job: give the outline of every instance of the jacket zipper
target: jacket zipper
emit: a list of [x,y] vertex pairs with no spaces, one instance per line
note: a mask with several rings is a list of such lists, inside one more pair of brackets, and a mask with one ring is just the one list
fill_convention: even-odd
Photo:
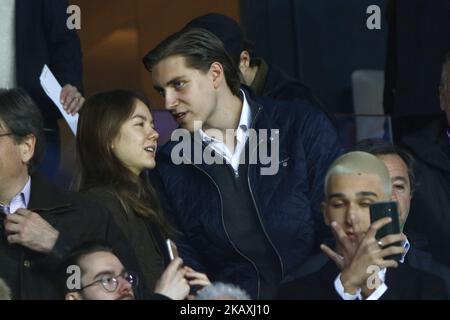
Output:
[[[249,160],[248,173],[247,180],[249,189],[252,199],[254,205],[257,213],[257,215],[263,231],[270,244],[276,253],[280,263],[281,269],[281,277],[283,280],[284,274],[284,268],[281,256],[273,243],[266,230],[262,221],[260,213],[254,197],[254,196],[250,181],[250,158],[251,160],[253,154],[256,150],[256,147],[249,155]],[[262,108],[260,107],[257,112],[253,121],[252,120],[252,124],[251,128],[253,128],[255,122]],[[258,144],[259,147],[259,145],[262,141],[261,140]]]
[[189,160],[190,159],[184,158],[186,159],[197,169],[201,172],[203,172],[212,182],[216,188],[218,192],[220,198],[221,204],[221,210],[222,226],[224,230],[229,242],[237,253],[242,257],[251,263],[254,268],[256,272],[258,281],[257,284],[258,284],[257,289],[257,299],[259,299],[260,293],[260,273],[256,265],[251,259],[246,256],[236,247],[234,243],[231,239],[226,229],[224,221],[223,210],[223,199],[220,190],[218,186],[211,176],[205,171],[197,166]]

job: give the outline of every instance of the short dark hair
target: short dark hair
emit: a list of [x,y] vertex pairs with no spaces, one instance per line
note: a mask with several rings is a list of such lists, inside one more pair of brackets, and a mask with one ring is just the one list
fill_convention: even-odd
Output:
[[42,115],[39,109],[33,100],[23,89],[17,88],[11,89],[0,89],[0,121],[5,125],[7,130],[11,132],[16,143],[21,143],[23,139],[29,135],[34,135],[36,139],[34,154],[28,165],[28,171],[30,174],[34,172],[37,166],[42,159],[45,149],[45,141],[43,129],[44,128]]
[[237,64],[239,64],[242,51],[246,50],[253,54],[253,47],[252,43],[245,39],[243,32],[238,23],[233,19],[225,15],[218,13],[208,13],[208,14],[196,17],[185,25],[184,29],[199,28],[205,29],[212,33],[222,41],[226,50]]
[[185,63],[187,67],[197,69],[204,73],[208,71],[211,65],[215,62],[221,63],[223,67],[226,81],[230,89],[234,95],[239,96],[240,80],[238,68],[230,56],[225,49],[222,42],[212,33],[204,29],[196,28],[184,29],[170,36],[164,40],[143,57],[143,62],[148,71],[152,73],[152,68],[161,61],[171,56],[179,55],[185,58]]
[[[112,249],[108,246],[104,244],[100,243],[90,242],[86,242],[76,248],[66,257],[61,265],[60,272],[61,288],[64,293],[73,292],[78,291],[78,289],[74,289],[68,288],[66,283],[68,276],[67,272],[69,267],[74,265],[79,266],[79,262],[81,258],[89,254],[100,252],[108,252],[114,254]],[[83,270],[80,271],[83,272]]]
[[402,148],[398,146],[384,140],[383,139],[369,138],[360,141],[353,147],[351,151],[361,151],[369,153],[375,155],[397,155],[404,161],[407,166],[411,189],[411,195],[416,187],[416,183],[415,170],[416,162],[413,156],[409,152]]

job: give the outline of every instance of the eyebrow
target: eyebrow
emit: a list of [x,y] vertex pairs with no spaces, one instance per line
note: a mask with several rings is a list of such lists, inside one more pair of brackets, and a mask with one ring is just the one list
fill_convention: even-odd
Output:
[[135,115],[131,118],[133,119],[138,118],[140,118],[145,121],[146,120],[148,119],[144,116],[139,114]]
[[172,85],[176,82],[183,80],[184,76],[178,76],[168,81],[166,85]]
[[[360,197],[369,197],[369,196],[373,197],[377,197],[379,196],[375,193],[370,191],[360,191],[362,192],[358,192],[356,195]],[[333,193],[328,196],[328,199],[337,198],[345,198],[346,196],[342,193]]]
[[335,198],[342,198],[346,196],[342,193],[332,193],[334,194],[330,194],[328,197],[328,199]]
[[114,273],[111,271],[100,271],[100,272],[96,274],[93,278],[94,281],[98,280],[98,278],[102,277],[100,276],[110,275],[114,276]]
[[405,177],[401,176],[397,176],[392,178],[393,181],[398,180],[400,180],[406,183],[407,183],[407,179]]
[[[148,118],[142,115],[138,114],[136,116],[135,114],[132,118],[132,119],[139,118],[143,120],[144,121],[148,120],[146,119]],[[154,120],[152,118],[150,121],[151,124],[154,124]]]
[[357,196],[368,197],[378,197],[378,196],[375,192],[367,191],[362,191],[357,193]]
[[[102,271],[96,274],[93,278],[94,281],[99,280],[98,278],[100,278],[102,276],[106,275],[110,275],[115,277],[116,276],[113,271],[109,270],[111,271]],[[122,274],[125,270],[126,269],[121,269],[121,272],[118,274]]]
[[[184,76],[178,76],[170,80],[166,83],[166,86],[172,85],[176,82],[183,80]],[[155,84],[154,89],[158,91],[164,89],[160,86],[156,85]]]

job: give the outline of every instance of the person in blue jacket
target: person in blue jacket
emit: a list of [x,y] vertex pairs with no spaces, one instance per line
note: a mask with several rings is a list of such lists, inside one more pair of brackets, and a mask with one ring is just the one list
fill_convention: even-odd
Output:
[[152,75],[155,89],[164,97],[165,106],[180,126],[173,134],[172,139],[157,152],[157,169],[149,173],[159,193],[166,213],[178,227],[182,234],[177,242],[181,256],[187,266],[206,272],[212,281],[220,281],[238,285],[250,293],[252,299],[269,299],[274,297],[281,279],[302,265],[307,258],[319,249],[318,243],[325,237],[325,229],[319,207],[322,200],[324,175],[329,165],[340,153],[336,131],[325,114],[305,103],[268,100],[254,96],[240,84],[238,70],[219,39],[207,30],[194,28],[175,33],[160,43],[144,57],[143,62]]

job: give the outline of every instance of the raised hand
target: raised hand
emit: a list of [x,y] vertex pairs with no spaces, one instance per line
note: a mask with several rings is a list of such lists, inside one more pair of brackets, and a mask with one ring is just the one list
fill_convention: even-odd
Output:
[[378,230],[387,224],[391,222],[391,218],[383,218],[373,223],[362,239],[351,261],[343,268],[341,275],[341,281],[347,293],[355,294],[359,288],[362,290],[367,288],[367,280],[370,275],[368,271],[370,266],[375,266],[380,270],[384,268],[396,268],[399,264],[394,260],[385,260],[384,258],[391,255],[402,254],[406,251],[402,246],[388,246],[394,243],[404,241],[404,235],[402,234],[389,235],[381,239],[382,246],[380,246],[378,241],[375,237]]
[[[343,270],[350,262],[352,260],[358,246],[361,241],[364,234],[356,233],[356,239],[350,239],[340,225],[334,220],[331,224],[333,234],[336,241],[336,247],[339,247],[341,252],[339,253],[333,250],[325,244],[321,244],[320,248],[330,259],[334,261],[340,270]],[[358,225],[358,220],[353,214],[350,218],[353,226]]]
[[181,258],[175,258],[167,267],[157,282],[154,292],[164,295],[174,300],[182,300],[186,298],[189,293],[190,289],[188,282],[185,277],[186,271],[182,266],[183,262]]

